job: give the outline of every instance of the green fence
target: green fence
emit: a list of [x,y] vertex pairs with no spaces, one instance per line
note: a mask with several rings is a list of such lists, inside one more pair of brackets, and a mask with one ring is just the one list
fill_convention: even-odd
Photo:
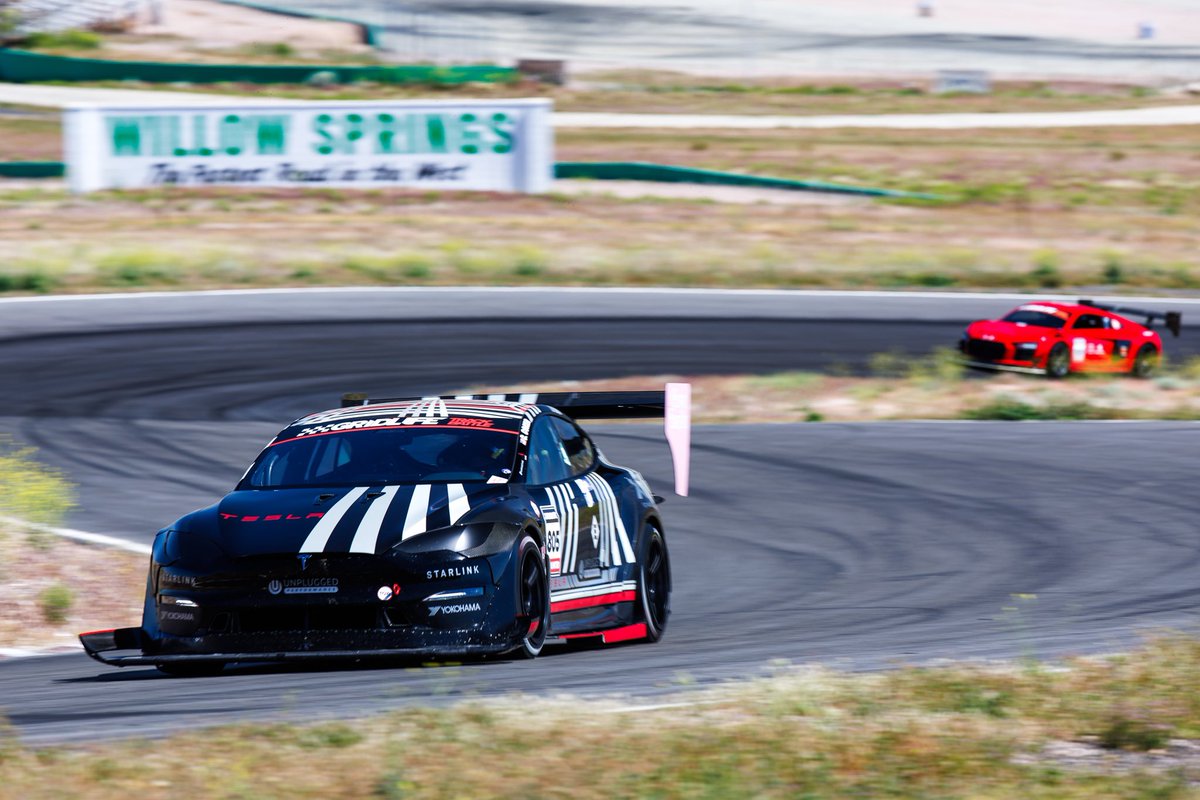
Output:
[[579,178],[602,180],[619,180],[711,184],[839,193],[878,197],[930,200],[943,199],[935,195],[816,181],[805,181],[750,175],[705,169],[666,165],[644,162],[558,162],[555,167],[555,176],[560,179]]
[[438,66],[434,65],[386,65],[368,66],[195,64],[162,62],[116,61],[51,55],[4,47],[0,52],[0,80],[19,83],[57,81],[62,82],[132,80],[156,83],[210,83],[233,82],[265,84],[295,84],[308,82],[318,75],[338,84],[355,82],[460,84],[471,82],[509,82],[520,77],[516,69],[491,65]]
[[24,161],[26,162],[0,162],[0,177],[9,178],[50,178],[63,177],[65,173],[65,166],[63,162]]
[[[555,177],[563,179],[628,180],[656,182],[677,182],[744,186],[804,191],[832,192],[877,197],[935,200],[943,199],[935,195],[812,181],[801,181],[641,162],[558,162],[555,166]],[[17,178],[42,178],[61,177],[66,173],[63,162],[0,162],[0,177]]]

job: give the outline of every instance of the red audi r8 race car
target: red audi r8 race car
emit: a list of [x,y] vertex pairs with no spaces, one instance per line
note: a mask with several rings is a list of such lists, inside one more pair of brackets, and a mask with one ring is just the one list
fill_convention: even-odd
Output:
[[[967,327],[958,345],[970,367],[1045,375],[1061,379],[1073,372],[1129,373],[1137,377],[1147,377],[1155,370],[1163,352],[1161,336],[1149,326],[1159,320],[1177,338],[1181,325],[1181,312],[1158,312],[1104,305],[1081,299],[1076,303],[1042,301],[1020,305],[999,320],[978,320]],[[1130,320],[1124,314],[1145,318],[1144,325]]]

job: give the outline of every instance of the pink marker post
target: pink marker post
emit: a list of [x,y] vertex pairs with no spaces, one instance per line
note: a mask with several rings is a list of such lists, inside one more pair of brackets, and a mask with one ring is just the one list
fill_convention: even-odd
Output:
[[691,426],[691,385],[687,383],[667,383],[665,389],[665,434],[672,454],[675,477],[675,492],[681,496],[687,496],[689,489]]

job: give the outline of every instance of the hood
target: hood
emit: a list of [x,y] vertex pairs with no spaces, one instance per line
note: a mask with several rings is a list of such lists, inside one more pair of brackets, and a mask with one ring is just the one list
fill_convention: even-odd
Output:
[[982,320],[971,323],[966,330],[966,335],[972,338],[1002,342],[1031,341],[1037,341],[1042,337],[1048,337],[1059,333],[1059,329],[995,320]]
[[468,483],[236,491],[228,495],[214,508],[220,545],[231,557],[274,554],[317,553],[383,553],[402,540],[468,520],[481,507],[509,493],[506,485]]

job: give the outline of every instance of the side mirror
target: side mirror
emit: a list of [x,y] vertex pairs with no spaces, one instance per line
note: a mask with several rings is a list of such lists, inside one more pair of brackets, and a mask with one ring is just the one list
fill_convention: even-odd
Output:
[[665,498],[659,495],[655,494],[652,496],[655,504],[660,504],[664,502]]

